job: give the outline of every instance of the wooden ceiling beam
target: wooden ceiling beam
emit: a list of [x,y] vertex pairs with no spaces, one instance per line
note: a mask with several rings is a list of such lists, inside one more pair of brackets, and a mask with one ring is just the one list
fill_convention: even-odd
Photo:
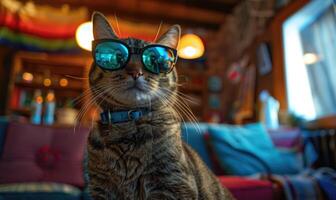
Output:
[[[171,1],[145,0],[115,0],[111,1],[103,0],[56,0],[34,0],[35,3],[60,7],[62,5],[67,4],[72,7],[76,7],[85,6],[91,11],[97,10],[102,12],[105,14],[112,14],[116,13],[118,16],[132,18],[140,20],[142,19],[159,23],[161,20],[168,23],[179,23],[188,26],[195,26],[213,29],[217,29],[224,21],[227,14],[223,12],[206,9],[204,8],[191,6],[180,3],[175,0]],[[21,0],[22,3],[29,0]]]
[[[230,14],[233,10],[233,8],[242,0],[225,0],[227,1],[219,0],[206,0],[208,1],[202,0],[170,0],[170,2],[176,2],[182,4],[186,6],[197,8],[200,8],[208,10],[213,11]],[[158,0],[161,1],[166,1],[164,0]]]

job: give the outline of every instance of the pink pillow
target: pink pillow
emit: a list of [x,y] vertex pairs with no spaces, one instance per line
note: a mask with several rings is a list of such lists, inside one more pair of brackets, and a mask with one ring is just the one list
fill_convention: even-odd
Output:
[[78,128],[75,133],[73,127],[65,128],[46,126],[38,126],[29,124],[15,123],[13,122],[9,124],[2,156],[0,159],[0,183],[31,182],[41,181],[50,182],[57,182],[70,184],[78,186],[84,186],[83,173],[83,156],[89,129],[85,128]]

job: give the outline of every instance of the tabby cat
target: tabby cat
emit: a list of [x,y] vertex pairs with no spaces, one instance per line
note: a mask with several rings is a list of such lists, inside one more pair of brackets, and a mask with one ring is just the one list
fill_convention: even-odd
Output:
[[180,123],[174,106],[177,102],[177,74],[174,67],[176,60],[176,49],[179,41],[181,29],[177,24],[173,26],[154,43],[132,38],[123,39],[118,37],[106,19],[101,13],[95,12],[92,16],[94,39],[92,52],[94,59],[89,75],[90,88],[96,102],[104,112],[101,114],[101,118],[90,133],[88,140],[88,164],[89,186],[90,193],[93,199],[98,200],[108,199],[129,200],[138,199],[143,200],[148,199],[152,200],[181,199],[202,199],[206,200],[233,199],[228,190],[222,187],[216,178],[209,170],[194,151],[180,139]]

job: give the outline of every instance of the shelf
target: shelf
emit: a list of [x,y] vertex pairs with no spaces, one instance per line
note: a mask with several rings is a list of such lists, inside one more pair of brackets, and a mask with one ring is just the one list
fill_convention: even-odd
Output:
[[31,113],[31,109],[29,108],[11,108],[11,111],[17,113],[23,114],[26,115],[30,115]]
[[50,90],[48,89],[55,90],[72,90],[81,92],[83,89],[82,87],[78,87],[70,86],[64,87],[52,85],[48,87],[45,86],[40,84],[34,83],[17,82],[15,82],[15,85],[19,87],[21,87],[37,89]]
[[[31,115],[31,110],[30,105],[36,90],[41,90],[41,94],[43,98],[46,98],[48,90],[53,90],[56,100],[56,109],[64,106],[68,104],[74,104],[73,100],[89,88],[86,78],[81,79],[71,78],[72,77],[86,77],[90,67],[91,61],[90,56],[77,55],[53,54],[29,52],[17,52],[14,57],[10,78],[7,103],[9,104],[6,106],[8,115],[22,116],[26,117]],[[85,96],[75,103],[75,109],[80,109],[84,106],[88,106],[87,104],[90,99],[89,96]],[[27,82],[22,78],[25,72],[32,74],[33,76],[32,82]],[[65,88],[59,85],[62,78],[68,80],[68,83]],[[86,123],[92,122],[89,115],[85,114],[82,121]],[[46,78],[50,79],[51,86],[44,86],[43,82],[47,83]]]

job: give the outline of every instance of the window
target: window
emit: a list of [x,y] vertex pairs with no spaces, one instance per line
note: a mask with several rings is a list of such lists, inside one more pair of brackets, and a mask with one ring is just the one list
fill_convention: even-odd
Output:
[[287,20],[283,23],[285,66],[286,86],[287,90],[288,106],[289,111],[308,120],[318,118],[324,116],[336,114],[336,12],[335,8],[331,0],[315,0],[310,3],[301,10]]

